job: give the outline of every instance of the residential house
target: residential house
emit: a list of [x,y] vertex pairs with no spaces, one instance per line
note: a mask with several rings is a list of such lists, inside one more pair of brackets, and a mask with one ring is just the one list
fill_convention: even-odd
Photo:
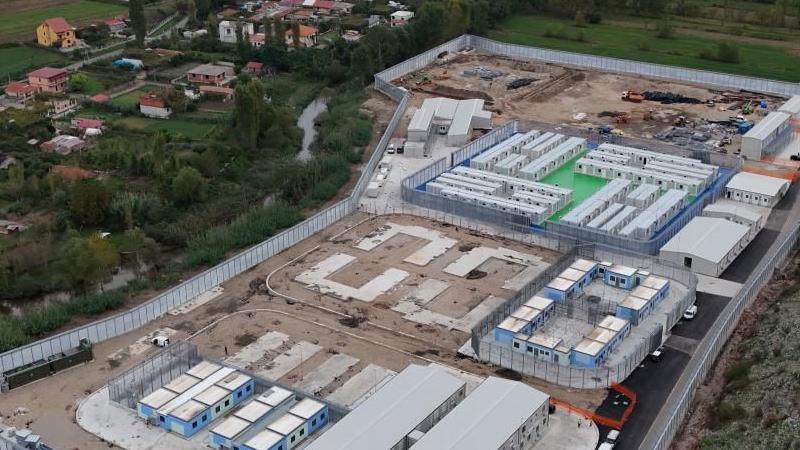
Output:
[[349,42],[356,42],[362,38],[362,36],[358,31],[354,30],[348,30],[343,33],[341,37],[346,41]]
[[[300,37],[299,41],[301,47],[311,47],[315,46],[317,42],[318,32],[316,28],[310,26],[299,24]],[[294,45],[293,32],[291,28],[287,30],[285,35],[286,39],[286,43],[289,47]]]
[[166,103],[159,93],[155,92],[151,92],[144,95],[139,98],[139,106],[141,114],[142,114],[148,117],[166,119],[172,114],[171,108]]
[[33,99],[35,94],[37,91],[36,87],[24,82],[10,82],[5,89],[5,93],[8,98],[13,99],[20,103],[25,103]]
[[49,47],[70,48],[76,45],[75,28],[70,25],[64,18],[59,17],[47,19],[38,26],[36,30],[38,45]]
[[47,116],[55,118],[60,117],[78,108],[79,104],[77,98],[67,97],[65,98],[55,98],[48,100],[49,109],[48,110]]
[[263,33],[255,33],[253,34],[248,36],[249,41],[252,46],[256,48],[261,48],[264,44],[266,39],[266,35]]
[[[221,42],[226,43],[235,44],[237,41],[236,35],[237,23],[236,21],[223,20],[219,22],[218,26],[219,38]],[[242,30],[242,37],[245,39],[254,33],[254,24],[247,22],[238,22],[241,26]]]
[[407,25],[411,20],[414,16],[414,12],[410,11],[404,11],[400,10],[402,11],[397,11],[393,12],[390,16],[390,22],[392,27],[398,27]]
[[69,74],[67,70],[59,68],[44,67],[28,73],[28,81],[30,85],[35,87],[37,92],[41,92],[60,93],[65,91],[69,78]]
[[56,153],[60,155],[65,156],[75,151],[79,151],[84,148],[85,142],[77,137],[69,135],[60,135],[40,145],[40,148],[46,152]]
[[352,9],[355,5],[352,3],[342,2],[333,2],[333,12],[338,15],[342,16],[345,15],[349,15],[352,13]]
[[257,76],[263,75],[265,71],[265,67],[264,63],[256,61],[249,61],[242,70],[245,72]]
[[187,73],[187,78],[190,83],[221,86],[227,84],[234,75],[235,73],[232,67],[213,64],[203,64],[191,69]]
[[87,118],[82,118],[76,117],[71,120],[71,127],[76,130],[80,132],[84,132],[89,129],[100,129],[104,128],[104,122],[103,120]]
[[122,20],[115,18],[104,21],[105,25],[109,28],[110,32],[117,33],[123,30],[127,27],[126,23]]

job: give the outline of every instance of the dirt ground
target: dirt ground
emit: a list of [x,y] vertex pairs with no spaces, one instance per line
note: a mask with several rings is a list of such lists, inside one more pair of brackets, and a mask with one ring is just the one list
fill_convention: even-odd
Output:
[[[377,302],[365,307],[322,296],[318,299],[308,290],[298,285],[291,288],[293,293],[311,294],[312,301],[290,304],[282,298],[264,294],[263,288],[255,291],[250,286],[257,286],[272,272],[280,269],[314,249],[321,247],[344,245],[351,249],[352,234],[344,233],[339,243],[331,243],[327,239],[358,225],[357,232],[374,230],[383,218],[364,222],[369,216],[357,213],[257,266],[246,273],[224,284],[224,294],[190,312],[176,316],[168,315],[136,331],[95,345],[95,360],[91,362],[0,396],[0,413],[3,423],[17,427],[29,426],[42,436],[47,443],[59,449],[106,449],[109,445],[81,429],[75,422],[75,408],[80,399],[103,386],[109,378],[118,375],[157,350],[132,355],[127,348],[144,335],[165,327],[177,330],[174,340],[188,338],[198,346],[202,354],[214,358],[223,358],[226,346],[231,355],[269,330],[275,330],[289,335],[293,341],[317,342],[324,350],[281,379],[285,381],[297,380],[332,353],[339,352],[359,358],[360,362],[349,370],[355,373],[367,364],[374,363],[396,371],[413,362],[420,364],[438,362],[482,376],[497,374],[498,368],[458,357],[455,350],[469,338],[465,333],[412,324]],[[512,242],[475,234],[416,218],[392,216],[391,221],[416,224],[440,230],[465,242],[504,247],[554,258],[556,254]],[[604,390],[580,391],[553,386],[531,377],[525,377],[524,381],[558,398],[591,410],[601,403],[606,394]],[[364,316],[368,321],[355,324],[346,321],[342,312]],[[274,288],[283,290],[290,282],[278,279]],[[446,310],[455,314],[463,307],[446,305]],[[111,354],[122,355],[113,360],[108,359]],[[14,414],[21,407],[25,414]]]
[[[569,68],[549,64],[525,62],[478,52],[473,52],[437,62],[395,82],[405,87],[415,94],[411,106],[419,106],[424,98],[439,96],[458,98],[484,98],[487,102],[486,108],[495,112],[495,125],[514,119],[529,120],[582,127],[614,126],[627,135],[649,138],[673,125],[674,120],[681,116],[700,125],[705,120],[726,120],[741,113],[741,93],[726,93],[731,96],[702,87],[651,79]],[[702,100],[715,100],[713,108],[702,104],[678,104],[664,105],[658,102],[648,101],[633,103],[621,100],[622,92],[628,90],[638,91],[667,91]],[[505,74],[491,81],[463,74],[464,70],[480,67],[501,71]],[[536,82],[521,88],[507,91],[506,84],[518,78],[534,78]],[[628,113],[628,123],[618,124],[610,113]],[[757,96],[768,100],[771,105],[782,102],[777,97]],[[740,136],[734,134],[732,148],[739,148]],[[757,114],[751,114],[746,118],[757,122],[762,118]],[[587,114],[585,120],[575,120],[579,113]],[[428,83],[418,83],[427,77]],[[652,113],[652,119],[646,119]]]

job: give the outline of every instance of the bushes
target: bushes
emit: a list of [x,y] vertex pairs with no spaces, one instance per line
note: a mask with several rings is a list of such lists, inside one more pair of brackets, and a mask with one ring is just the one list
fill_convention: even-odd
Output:
[[300,221],[302,217],[298,209],[286,203],[279,202],[272,205],[255,209],[241,216],[229,224],[213,228],[194,238],[188,242],[186,255],[184,261],[188,267],[214,264],[222,260],[229,251],[258,243],[270,237],[280,230],[290,227]]
[[724,401],[721,401],[717,408],[717,416],[719,420],[723,423],[735,420],[742,418],[746,415],[746,411],[742,407],[737,404]]
[[126,297],[126,290],[116,290],[107,292],[77,297],[71,299],[64,302],[53,303],[36,309],[27,313],[23,316],[5,316],[0,319],[0,352],[4,352],[25,344],[56,330],[65,325],[75,316],[94,316],[117,308],[124,304]]
[[578,30],[574,35],[570,34],[568,30],[563,26],[559,25],[554,27],[549,25],[545,30],[543,34],[544,37],[565,40],[580,42],[586,42],[586,38],[584,33],[582,30]]
[[669,21],[659,22],[656,28],[656,36],[660,39],[669,39],[673,37],[674,33],[673,27]]
[[735,43],[725,42],[720,42],[716,51],[709,49],[704,49],[699,53],[700,58],[715,61],[733,64],[737,64],[741,62],[740,58],[739,49]]

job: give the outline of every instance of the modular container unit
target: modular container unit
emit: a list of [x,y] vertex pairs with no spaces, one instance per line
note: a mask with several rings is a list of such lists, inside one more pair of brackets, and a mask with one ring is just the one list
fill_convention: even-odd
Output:
[[157,420],[158,415],[157,410],[180,394],[163,388],[159,388],[153,392],[138,401],[137,406],[137,414],[141,417],[147,420],[152,419]]
[[427,142],[431,134],[433,122],[434,111],[430,109],[420,108],[413,115],[408,127],[407,136],[408,141],[417,142]]
[[268,429],[266,429],[261,431],[250,439],[243,443],[240,448],[234,450],[287,450],[287,444],[285,436]]
[[635,278],[637,270],[633,268],[608,262],[601,262],[598,268],[598,272],[603,278],[604,283],[608,285],[629,290],[635,286]]
[[792,115],[788,113],[779,111],[774,111],[769,114],[752,128],[742,137],[741,152],[742,156],[754,160],[760,160],[764,152],[768,150],[775,141],[787,136],[791,130],[791,123]]
[[508,156],[494,166],[493,171],[500,174],[510,176],[516,176],[520,169],[526,164],[528,160],[527,156],[514,153]]
[[684,166],[658,161],[653,161],[644,166],[644,169],[658,171],[678,177],[686,177],[702,179],[708,186],[713,182],[714,176],[713,172],[703,169]]
[[644,239],[649,238],[668,222],[683,209],[686,203],[687,194],[685,191],[670,189],[655,202],[641,213],[631,222],[620,230],[620,235]]
[[690,269],[695,272],[715,277],[720,275],[750,242],[748,238],[750,228],[725,219],[699,216],[694,218],[660,249],[660,257],[676,264]]
[[484,170],[491,171],[496,164],[507,157],[509,155],[513,153],[510,146],[506,145],[506,140],[491,147],[478,155],[477,155],[470,159],[470,168],[478,170]]
[[487,186],[477,183],[471,182],[472,180],[468,179],[464,180],[448,178],[449,177],[437,177],[434,182],[431,182],[426,185],[426,191],[435,194],[441,194],[441,190],[452,189],[459,189],[464,191],[473,192],[485,195],[495,195],[497,190],[496,188]]
[[287,413],[267,425],[267,429],[284,436],[286,444],[286,449],[290,450],[298,445],[308,437],[308,424],[301,418],[289,413]]
[[570,361],[574,366],[591,368],[596,367],[602,363],[619,345],[622,341],[630,332],[630,322],[626,320],[617,317],[607,316],[591,333],[577,344],[572,350],[570,354]]
[[312,434],[327,424],[329,415],[328,406],[325,404],[309,398],[306,398],[294,405],[288,412],[305,420],[307,425],[308,434]]
[[631,181],[618,179],[611,181],[581,203],[560,219],[561,221],[567,223],[579,226],[585,226],[612,204],[620,201],[625,198],[631,187]]
[[633,164],[641,167],[653,161],[657,161],[666,162],[683,166],[702,168],[712,170],[715,177],[718,172],[718,167],[713,165],[704,163],[697,159],[656,152],[609,143],[604,143],[599,145],[595,151],[611,153],[623,155],[630,157],[629,164]]
[[520,152],[534,159],[538,159],[554,149],[566,141],[568,137],[564,135],[553,133],[548,133],[532,141],[521,148]]
[[589,228],[599,229],[606,223],[614,216],[623,209],[625,205],[618,203],[613,203],[606,208],[607,209],[601,211],[598,215],[585,226]]
[[659,190],[658,186],[651,184],[645,184],[640,185],[629,194],[624,200],[625,204],[639,208],[646,208],[652,204],[658,197]]
[[208,410],[210,406],[193,399],[197,396],[213,386],[219,381],[235,371],[235,369],[224,367],[204,361],[186,372],[203,379],[158,409],[159,426],[187,437],[194,435],[210,422],[211,416]]
[[571,137],[554,149],[546,153],[519,170],[519,177],[533,181],[539,181],[565,164],[570,160],[584,151],[586,147],[586,140],[582,138]]
[[440,182],[444,180],[451,180],[469,183],[489,189],[490,194],[499,194],[503,192],[503,184],[500,182],[487,181],[468,177],[449,172],[445,172],[435,179]]
[[470,178],[500,183],[503,184],[504,192],[512,195],[516,192],[529,192],[561,198],[564,204],[571,202],[572,191],[567,188],[540,183],[502,175],[482,170],[464,167],[454,167],[451,173]]
[[540,223],[547,218],[547,208],[537,206],[521,202],[516,200],[486,195],[449,187],[439,192],[443,197],[456,199],[461,201],[478,205],[491,209],[518,214],[529,218],[534,223]]
[[631,206],[625,206],[622,210],[606,222],[601,228],[602,231],[614,234],[618,233],[622,228],[628,224],[635,218],[638,208]]
[[726,198],[743,203],[774,208],[788,191],[790,183],[787,179],[773,177],[747,172],[740,172],[733,176],[726,186]]
[[196,401],[206,405],[211,421],[226,414],[234,405],[231,391],[215,385],[210,387],[193,398]]
[[564,206],[562,200],[556,197],[548,196],[536,193],[526,192],[519,191],[513,194],[511,198],[514,200],[528,204],[546,208],[548,216],[553,214],[559,210]]
[[688,175],[669,174],[659,170],[620,165],[603,161],[580,158],[574,167],[575,172],[607,179],[625,179],[637,183],[644,183],[657,185],[661,189],[677,189],[686,191],[691,194],[696,195],[703,191],[707,186],[705,180]]

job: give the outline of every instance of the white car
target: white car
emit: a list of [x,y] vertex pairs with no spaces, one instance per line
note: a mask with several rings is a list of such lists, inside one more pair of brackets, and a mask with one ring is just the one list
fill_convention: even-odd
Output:
[[151,339],[151,341],[154,346],[161,347],[168,347],[170,344],[170,340],[168,337],[164,336],[157,336]]
[[607,435],[605,441],[607,443],[611,444],[615,444],[618,442],[620,433],[618,430],[611,430]]
[[696,315],[698,311],[698,307],[696,305],[692,305],[684,312],[683,317],[686,320],[692,320]]

